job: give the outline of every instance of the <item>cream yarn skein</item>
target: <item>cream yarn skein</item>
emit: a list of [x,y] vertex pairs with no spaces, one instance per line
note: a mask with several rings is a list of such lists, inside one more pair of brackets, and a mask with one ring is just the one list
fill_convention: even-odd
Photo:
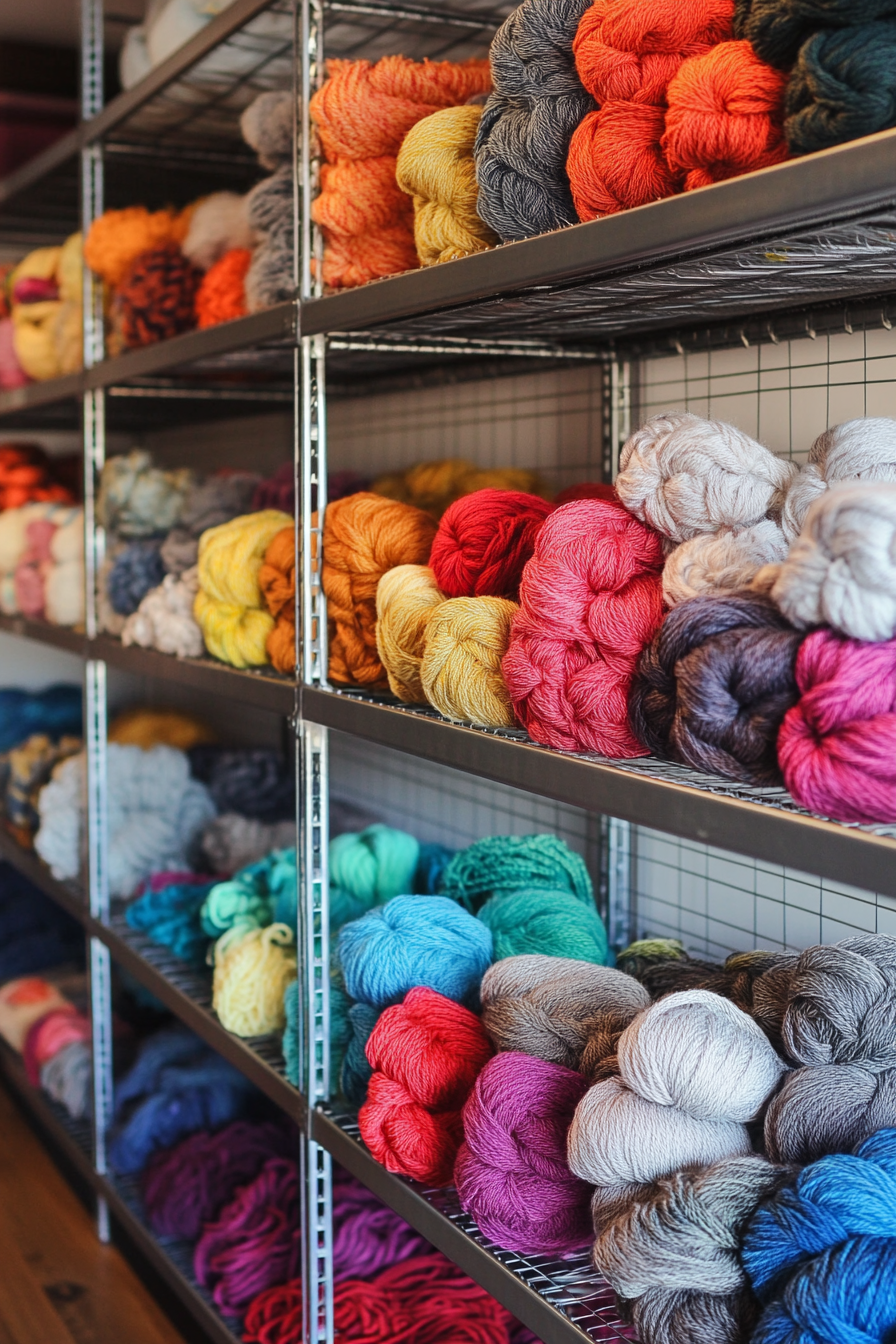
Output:
[[58,527],[50,542],[50,553],[53,561],[45,582],[45,612],[47,620],[53,623],[70,627],[82,624],[85,618],[83,509],[73,510],[69,519]]
[[827,429],[813,444],[807,461],[793,481],[787,494],[782,515],[782,525],[788,541],[792,542],[801,532],[811,505],[832,486],[848,481],[896,483],[896,419],[880,417],[866,417],[845,422]]
[[750,585],[761,568],[784,560],[788,547],[781,527],[773,519],[764,519],[750,528],[739,530],[725,528],[714,534],[703,534],[683,543],[672,551],[665,563],[662,576],[664,601],[671,607],[701,593],[738,591]]
[[193,608],[198,588],[198,567],[194,566],[179,577],[168,573],[160,586],[150,591],[142,600],[136,612],[126,619],[121,636],[123,644],[151,648],[183,658],[201,656],[204,650],[202,632],[193,615]]

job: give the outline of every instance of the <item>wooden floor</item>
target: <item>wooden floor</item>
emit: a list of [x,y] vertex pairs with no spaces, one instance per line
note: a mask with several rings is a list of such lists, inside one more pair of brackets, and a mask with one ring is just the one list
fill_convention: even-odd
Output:
[[101,1245],[96,1238],[93,1221],[4,1089],[0,1086],[0,1344],[183,1344],[179,1335],[116,1249]]

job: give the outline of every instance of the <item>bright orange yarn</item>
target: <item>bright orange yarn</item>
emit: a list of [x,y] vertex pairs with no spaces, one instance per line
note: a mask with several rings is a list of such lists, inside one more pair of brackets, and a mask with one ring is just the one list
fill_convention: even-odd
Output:
[[92,271],[113,288],[121,284],[138,256],[173,242],[179,246],[185,237],[189,221],[189,211],[178,214],[171,210],[151,212],[141,205],[124,209],[107,211],[92,224],[86,236],[83,252],[85,261]]
[[62,503],[71,502],[72,496],[65,487],[52,481],[50,477],[48,460],[42,450],[36,446],[28,445],[5,444],[0,446],[0,509],[16,508],[30,502],[47,502]]
[[588,114],[572,134],[566,167],[579,220],[589,220],[646,204],[675,194],[679,184],[668,165],[661,148],[666,116],[665,107],[633,102],[607,102],[598,110]]
[[685,189],[690,190],[784,161],[789,156],[783,133],[784,99],[788,76],[761,61],[748,41],[725,42],[703,55],[687,61],[671,83],[663,148],[671,168],[684,175]]
[[293,674],[296,665],[295,652],[296,629],[295,624],[295,537],[293,527],[287,527],[278,532],[268,546],[257,579],[267,610],[274,616],[276,623],[266,640],[266,649],[273,665],[278,672]]
[[195,301],[195,310],[198,328],[205,328],[242,317],[246,314],[245,279],[253,255],[249,249],[238,248],[227,251],[207,271],[200,284]]
[[436,530],[434,518],[421,510],[368,492],[358,492],[328,505],[324,527],[322,581],[328,604],[329,634],[329,677],[335,682],[386,690],[389,681],[376,649],[376,588],[383,573],[401,564],[427,564]]

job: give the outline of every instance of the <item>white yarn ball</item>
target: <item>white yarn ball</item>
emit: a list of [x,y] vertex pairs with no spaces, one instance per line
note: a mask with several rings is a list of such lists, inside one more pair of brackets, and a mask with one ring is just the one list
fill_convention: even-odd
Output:
[[642,1013],[622,1032],[617,1049],[619,1072],[624,1084],[643,1098],[665,1108],[676,1107],[696,1119],[744,1123],[756,1118],[787,1068],[755,1021],[729,1000],[707,990],[695,989],[670,993]]
[[52,559],[57,563],[61,563],[84,559],[84,526],[83,509],[72,509],[70,516],[57,529],[51,539],[49,548]]
[[782,523],[787,539],[792,542],[801,532],[811,505],[831,487],[839,482],[853,481],[896,483],[896,418],[870,417],[844,422],[825,431],[813,444],[808,461],[802,468],[789,489],[782,515]]
[[665,563],[663,571],[663,594],[666,604],[671,607],[696,595],[709,592],[730,592],[749,587],[759,570],[766,565],[782,561],[786,555],[788,547],[781,527],[771,519],[764,519],[752,527],[741,529],[724,529],[715,534],[705,534],[695,537],[675,548]]
[[38,797],[39,828],[34,839],[35,850],[49,867],[53,876],[62,881],[77,879],[80,874],[80,863],[83,801],[86,794],[86,758],[83,751],[64,760],[54,768],[50,781],[43,788]]
[[198,587],[198,567],[194,566],[179,577],[167,574],[161,585],[151,590],[142,600],[136,612],[126,619],[121,634],[122,642],[126,645],[135,644],[184,658],[202,656],[204,645],[201,630],[193,615],[193,607]]
[[188,231],[181,251],[199,269],[206,271],[229,250],[237,248],[249,249],[254,238],[248,220],[245,196],[222,190],[202,199],[193,210]]
[[896,485],[847,483],[835,485],[810,506],[802,531],[779,570],[770,589],[772,598],[787,618],[800,629],[823,623],[854,639],[873,642],[889,640],[896,634]]
[[796,465],[777,456],[731,424],[703,419],[688,412],[673,411],[651,417],[625,444],[620,457],[620,471],[615,483],[619,497],[628,510],[678,544],[702,533],[713,533],[724,527],[748,527],[781,510],[787,489],[797,470]]

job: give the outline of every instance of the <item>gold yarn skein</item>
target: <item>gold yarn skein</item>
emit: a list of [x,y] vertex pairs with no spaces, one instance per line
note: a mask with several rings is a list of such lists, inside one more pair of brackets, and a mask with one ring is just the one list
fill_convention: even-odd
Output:
[[418,122],[405,136],[397,159],[396,178],[399,188],[414,198],[414,235],[421,266],[429,266],[487,250],[498,245],[500,239],[477,214],[478,185],[476,181],[473,150],[482,110],[480,106],[460,106],[442,109]]
[[225,1029],[241,1037],[259,1036],[283,1030],[285,1026],[284,996],[287,987],[298,976],[294,934],[286,924],[275,923],[264,928],[255,928],[245,933],[238,925],[224,933],[216,944],[213,984],[213,1007]]
[[428,622],[420,676],[427,700],[448,719],[484,727],[514,727],[516,722],[511,701],[501,673],[501,662],[509,643],[512,620],[520,607],[508,599],[487,596],[450,599],[437,608]]
[[436,583],[432,570],[425,565],[400,565],[385,573],[379,580],[376,595],[377,622],[376,635],[378,655],[386,670],[391,691],[400,700],[410,703],[427,703],[427,698],[423,689],[420,674],[426,631],[432,615],[446,599]]
[[206,646],[212,655],[239,668],[263,665],[269,661],[266,645],[267,638],[274,626],[274,618],[265,609],[257,577],[272,538],[285,527],[292,526],[292,517],[278,510],[264,510],[236,518],[203,533],[200,539],[198,557],[199,589],[194,605],[194,615],[202,631]]
[[551,493],[545,482],[536,472],[512,467],[481,470],[472,462],[458,457],[418,463],[402,472],[387,473],[377,478],[371,488],[374,493],[400,502],[413,504],[439,520],[449,506],[459,498],[485,488],[522,491],[550,499]]

